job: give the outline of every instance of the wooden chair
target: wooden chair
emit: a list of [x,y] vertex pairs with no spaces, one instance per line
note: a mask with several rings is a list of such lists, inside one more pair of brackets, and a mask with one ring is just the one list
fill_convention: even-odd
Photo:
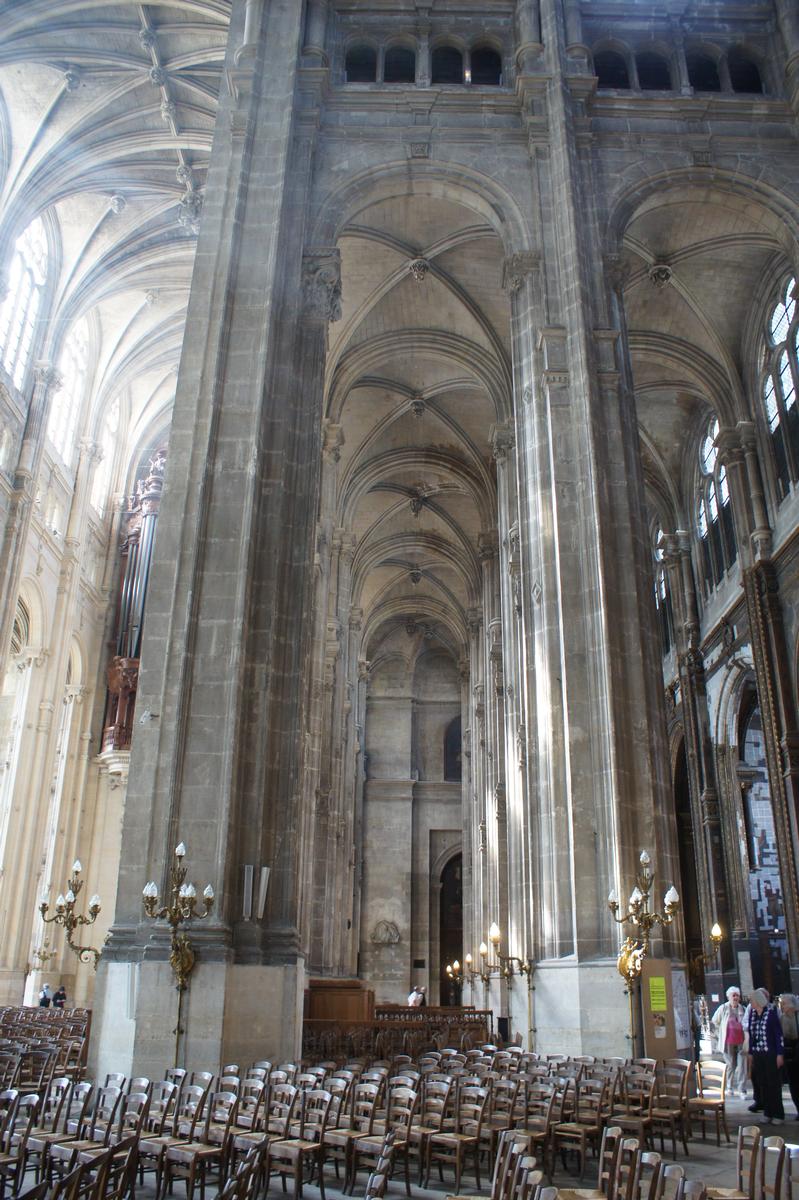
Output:
[[344,1165],[344,1190],[349,1185],[352,1147],[354,1141],[360,1137],[369,1137],[374,1133],[373,1129],[379,1085],[369,1082],[356,1084],[352,1090],[352,1102],[348,1111],[339,1111],[339,1121],[337,1125],[328,1128],[325,1138],[325,1156],[334,1162],[337,1180],[339,1176],[339,1163]]
[[758,1200],[757,1190],[759,1179],[758,1173],[761,1132],[757,1126],[740,1126],[738,1132],[736,1150],[736,1165],[737,1187],[711,1187],[707,1189],[709,1200]]
[[325,1089],[317,1087],[306,1091],[301,1096],[300,1115],[296,1136],[285,1139],[276,1139],[268,1144],[265,1167],[267,1186],[273,1173],[280,1175],[284,1181],[288,1178],[293,1179],[293,1196],[298,1199],[302,1197],[305,1168],[310,1165],[309,1179],[316,1178],[320,1192],[321,1200],[325,1200],[324,1173],[325,1136],[332,1095]]
[[286,1083],[279,1083],[274,1085],[269,1085],[261,1116],[254,1128],[245,1133],[233,1132],[229,1160],[234,1166],[245,1156],[256,1148],[264,1147],[264,1155],[274,1140],[289,1138],[290,1134],[290,1126],[295,1114],[295,1110],[302,1097],[301,1091],[293,1085]]
[[155,1174],[156,1197],[160,1196],[165,1156],[170,1147],[194,1140],[197,1125],[202,1122],[205,1094],[203,1087],[195,1085],[185,1085],[179,1101],[175,1106],[171,1121],[166,1117],[162,1122],[161,1132],[153,1132],[141,1137],[139,1143],[139,1156],[140,1178],[147,1171],[152,1170]]
[[617,1159],[615,1183],[613,1190],[613,1200],[636,1200],[638,1189],[641,1150],[639,1139],[624,1137],[621,1141]]
[[625,1133],[637,1137],[642,1144],[646,1144],[651,1140],[652,1114],[654,1103],[655,1074],[644,1071],[639,1071],[632,1068],[624,1068],[620,1080],[620,1086],[615,1098],[612,1116],[613,1124],[621,1126]]
[[417,1156],[419,1163],[419,1184],[421,1185],[425,1169],[428,1139],[434,1134],[441,1131],[445,1126],[445,1122],[450,1111],[450,1100],[453,1088],[452,1082],[432,1081],[425,1084],[424,1092],[408,1134],[408,1156]]
[[52,1081],[39,1112],[39,1121],[29,1133],[26,1148],[28,1170],[33,1165],[37,1185],[42,1178],[44,1155],[49,1138],[54,1140],[66,1133],[66,1122],[72,1088],[72,1084],[68,1077],[63,1076]]
[[563,1116],[565,1088],[558,1088],[552,1080],[545,1083],[535,1083],[526,1085],[525,1110],[524,1117],[516,1122],[516,1132],[528,1136],[531,1153],[537,1157],[546,1171],[551,1157],[550,1153],[551,1133],[554,1127]]
[[717,1146],[720,1145],[720,1131],[723,1126],[727,1142],[731,1141],[727,1125],[725,1108],[727,1071],[726,1064],[711,1060],[705,1060],[696,1063],[696,1077],[697,1095],[689,1098],[687,1104],[688,1125],[690,1132],[693,1116],[697,1117],[701,1124],[703,1142],[705,1138],[705,1125],[708,1118],[712,1117],[715,1121]]
[[425,1169],[425,1186],[429,1185],[430,1168],[434,1161],[438,1166],[439,1176],[443,1181],[443,1165],[453,1166],[455,1176],[455,1192],[459,1194],[461,1178],[466,1159],[471,1156],[478,1192],[480,1189],[480,1168],[481,1132],[489,1096],[487,1088],[463,1088],[458,1097],[454,1128],[435,1133],[428,1139]]
[[785,1143],[782,1137],[772,1136],[761,1139],[759,1159],[760,1159],[758,1188],[759,1200],[780,1200],[782,1179],[785,1159]]
[[615,1197],[617,1163],[623,1137],[623,1130],[618,1126],[606,1125],[603,1131],[598,1158],[598,1175],[596,1188],[559,1188],[559,1196],[566,1200],[602,1200],[606,1197]]
[[[393,1151],[393,1165],[398,1157],[403,1157],[404,1163],[406,1194],[410,1197],[410,1185],[408,1151],[408,1137],[418,1101],[418,1093],[412,1089],[396,1088],[391,1091],[386,1117],[386,1133],[390,1130],[394,1130]],[[374,1134],[357,1138],[352,1141],[350,1166],[349,1190],[351,1194],[355,1185],[358,1170],[362,1163],[367,1164],[371,1170],[379,1156],[384,1134]]]
[[680,1200],[706,1200],[707,1193],[703,1181],[699,1180],[685,1180],[683,1186]]
[[160,1196],[171,1190],[173,1181],[179,1178],[185,1180],[186,1200],[192,1200],[195,1186],[199,1182],[201,1200],[205,1198],[205,1186],[211,1171],[216,1170],[220,1186],[223,1181],[228,1149],[228,1137],[234,1120],[238,1098],[234,1092],[215,1092],[206,1107],[206,1114],[201,1126],[198,1120],[193,1121],[193,1136],[186,1141],[174,1142],[165,1149],[162,1168]]
[[684,1066],[664,1065],[656,1070],[655,1097],[651,1112],[653,1133],[659,1132],[661,1152],[664,1152],[664,1136],[668,1131],[672,1142],[672,1152],[675,1158],[678,1130],[685,1154],[688,1155],[687,1135],[688,1129],[687,1107],[689,1074],[691,1063]]
[[664,1166],[661,1155],[652,1151],[643,1151],[640,1156],[637,1190],[635,1200],[657,1200],[660,1178]]
[[0,1200],[4,1200],[6,1187],[10,1182],[13,1196],[17,1195],[27,1167],[27,1142],[36,1121],[40,1106],[39,1095],[31,1094],[22,1097],[14,1111],[13,1119],[7,1122],[0,1138]]
[[[538,1200],[542,1190],[543,1173],[537,1166],[535,1158],[531,1156],[521,1155],[518,1160],[507,1193],[507,1200]],[[548,1189],[553,1191],[557,1194],[557,1189]]]
[[681,1200],[685,1181],[685,1171],[681,1165],[667,1162],[662,1169],[659,1181],[656,1200]]
[[785,1200],[799,1200],[799,1145],[786,1145],[786,1151],[784,1163],[784,1182]]
[[609,1084],[607,1080],[598,1081],[582,1079],[577,1088],[574,1114],[570,1120],[556,1124],[552,1131],[551,1153],[554,1159],[560,1151],[564,1165],[568,1151],[578,1154],[581,1182],[584,1176],[588,1149],[597,1147],[600,1141],[605,1118]]
[[47,1163],[48,1176],[51,1177],[53,1172],[62,1175],[69,1173],[77,1164],[81,1151],[107,1147],[111,1138],[115,1123],[119,1116],[123,1098],[122,1090],[117,1087],[105,1087],[98,1091],[95,1106],[91,1115],[86,1115],[74,1135],[50,1145]]

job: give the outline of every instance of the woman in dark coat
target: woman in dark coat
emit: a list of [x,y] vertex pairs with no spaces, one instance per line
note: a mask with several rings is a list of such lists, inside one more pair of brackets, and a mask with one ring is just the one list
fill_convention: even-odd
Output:
[[775,1007],[769,1004],[768,996],[763,989],[755,989],[750,995],[751,1014],[749,1020],[749,1051],[751,1056],[753,1084],[763,1108],[764,1124],[782,1124],[785,1118],[782,1097],[783,1037],[779,1015]]

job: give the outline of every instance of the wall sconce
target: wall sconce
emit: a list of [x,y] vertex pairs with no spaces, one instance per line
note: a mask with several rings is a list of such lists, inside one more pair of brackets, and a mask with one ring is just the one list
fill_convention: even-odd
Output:
[[95,971],[102,951],[89,947],[77,945],[72,938],[76,927],[94,924],[101,910],[100,897],[96,894],[89,899],[88,916],[75,913],[75,905],[84,882],[81,878],[82,868],[80,861],[76,859],[72,867],[72,876],[68,882],[66,896],[59,894],[55,906],[55,914],[48,918],[49,905],[47,897],[43,895],[39,907],[42,919],[47,924],[53,923],[64,926],[67,944],[81,962],[87,962],[93,957]]
[[501,931],[494,921],[489,928],[489,939],[493,945],[499,966],[499,973],[511,984],[515,975],[527,976],[530,980],[536,967],[533,960],[529,955],[525,959],[512,955],[503,955],[500,950],[501,938]]
[[171,952],[169,961],[177,981],[177,990],[182,993],[186,989],[188,980],[195,964],[195,955],[190,939],[185,932],[177,932],[183,923],[193,919],[205,919],[209,914],[214,902],[214,891],[210,884],[205,889],[203,894],[204,912],[197,911],[196,889],[193,884],[185,882],[188,869],[182,864],[187,851],[182,841],[175,849],[173,862],[170,868],[169,901],[161,906],[157,885],[152,881],[148,882],[143,889],[143,901],[146,915],[155,920],[166,920],[171,928]]
[[[701,950],[696,951],[689,956],[688,963],[689,976],[693,982],[698,982],[699,967],[707,966],[717,960],[723,938],[723,934],[720,926],[716,921],[711,928],[710,934],[711,949],[708,953]],[[699,989],[693,988],[696,992]]]

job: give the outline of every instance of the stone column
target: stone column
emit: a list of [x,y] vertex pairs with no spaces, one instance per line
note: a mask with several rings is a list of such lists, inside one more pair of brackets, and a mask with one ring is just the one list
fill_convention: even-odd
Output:
[[785,49],[786,59],[785,69],[786,91],[795,114],[799,117],[799,12],[793,0],[775,0],[776,7],[777,23]]
[[515,13],[516,21],[516,50],[515,59],[517,70],[522,74],[536,70],[541,49],[540,16],[538,0],[517,0]]
[[[303,247],[319,89],[299,68],[305,29],[303,7],[292,0],[234,3],[225,74],[231,89],[220,101],[193,278],[170,441],[170,455],[151,574],[125,820],[114,940],[99,970],[94,1069],[161,1071],[173,1053],[176,1003],[167,929],[143,917],[141,891],[149,878],[164,892],[174,844],[185,840],[190,876],[199,888],[212,883],[218,897],[210,918],[189,930],[198,957],[184,1006],[182,1056],[188,1065],[298,1054],[300,1047],[307,930],[302,868],[312,823],[303,788],[311,648],[315,521],[318,508],[326,323],[339,315],[339,257],[334,247]],[[271,868],[264,920],[241,922],[244,863]]]
[[0,678],[4,672],[14,621],[25,546],[27,542],[33,504],[37,491],[46,431],[53,395],[61,385],[61,376],[50,362],[38,362],[34,369],[34,385],[27,414],[5,525],[0,543]]

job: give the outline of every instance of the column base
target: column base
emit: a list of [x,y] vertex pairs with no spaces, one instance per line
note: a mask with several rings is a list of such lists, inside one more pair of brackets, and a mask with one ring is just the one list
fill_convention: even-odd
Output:
[[101,1078],[113,1071],[159,1079],[167,1067],[178,1065],[190,1070],[217,1070],[231,1061],[246,1067],[259,1058],[276,1062],[298,1058],[301,1048],[305,962],[273,965],[230,964],[222,962],[198,963],[183,998],[181,1025],[184,1031],[176,1054],[176,1032],[179,997],[169,962],[108,962],[101,962],[98,972],[89,1060],[90,1078]]

